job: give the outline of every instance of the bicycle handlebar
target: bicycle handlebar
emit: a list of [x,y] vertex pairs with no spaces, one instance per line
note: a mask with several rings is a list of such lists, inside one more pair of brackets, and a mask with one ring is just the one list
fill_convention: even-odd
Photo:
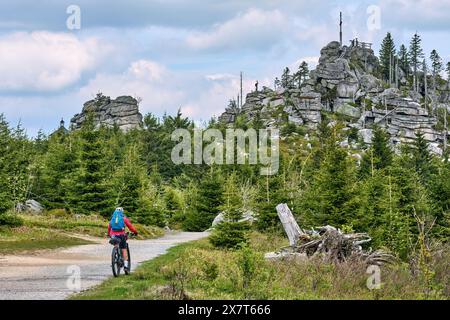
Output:
[[128,231],[126,234],[127,238],[131,238],[136,236],[136,234]]

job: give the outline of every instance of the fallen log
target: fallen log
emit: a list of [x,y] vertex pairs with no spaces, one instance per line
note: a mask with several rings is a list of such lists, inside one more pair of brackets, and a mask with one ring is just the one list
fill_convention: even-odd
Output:
[[[329,225],[316,228],[310,231],[304,231],[298,225],[289,207],[285,204],[279,204],[276,208],[278,215],[289,240],[290,247],[281,250],[278,254],[281,257],[286,257],[286,252],[301,254],[305,254],[309,257],[320,255],[329,262],[338,263],[354,259],[362,260],[369,265],[379,265],[391,262],[395,259],[391,254],[381,251],[363,250],[362,245],[368,243],[373,239],[366,233],[354,233],[346,234],[334,227]],[[276,255],[272,253],[267,255],[273,260]]]

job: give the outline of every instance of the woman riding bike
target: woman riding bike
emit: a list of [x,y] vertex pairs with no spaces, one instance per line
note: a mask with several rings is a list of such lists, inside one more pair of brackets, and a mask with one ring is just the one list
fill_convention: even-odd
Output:
[[123,208],[119,207],[115,209],[115,210],[108,226],[108,236],[112,239],[116,239],[119,244],[119,249],[121,249],[124,262],[124,269],[129,270],[127,248],[127,239],[125,231],[126,226],[136,237],[138,233],[136,229],[131,223],[128,218],[124,215]]

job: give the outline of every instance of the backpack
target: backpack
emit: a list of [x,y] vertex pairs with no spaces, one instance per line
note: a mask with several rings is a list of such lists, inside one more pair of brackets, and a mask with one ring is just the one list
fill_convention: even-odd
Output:
[[114,231],[123,231],[125,228],[124,216],[122,212],[117,210],[115,210],[113,214],[110,222],[111,228]]

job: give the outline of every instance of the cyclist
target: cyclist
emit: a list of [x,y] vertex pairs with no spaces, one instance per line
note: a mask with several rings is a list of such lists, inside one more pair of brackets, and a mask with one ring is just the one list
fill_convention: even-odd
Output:
[[108,236],[111,238],[116,238],[119,242],[119,247],[122,251],[122,255],[124,260],[124,268],[128,270],[129,268],[128,262],[127,245],[127,239],[125,233],[125,226],[135,235],[139,234],[136,229],[129,220],[124,214],[123,208],[119,207],[115,209],[110,222],[108,226]]

